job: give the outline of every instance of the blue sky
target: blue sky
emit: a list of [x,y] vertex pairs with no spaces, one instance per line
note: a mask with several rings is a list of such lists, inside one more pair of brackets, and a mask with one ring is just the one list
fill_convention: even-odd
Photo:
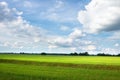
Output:
[[101,52],[115,54],[120,53],[120,10],[119,12],[120,6],[120,1],[118,0],[115,1],[113,0],[64,0],[1,0],[0,3],[0,52],[29,52],[33,53],[37,52],[52,52],[56,53],[56,52],[60,53],[81,52],[87,51],[91,54],[95,54]]

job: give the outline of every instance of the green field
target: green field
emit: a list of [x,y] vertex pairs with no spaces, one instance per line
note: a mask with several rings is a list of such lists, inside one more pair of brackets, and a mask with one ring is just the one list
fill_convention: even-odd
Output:
[[0,80],[120,80],[120,57],[110,57],[92,56],[69,56],[45,55],[44,56],[40,55],[32,55],[8,54],[0,54]]

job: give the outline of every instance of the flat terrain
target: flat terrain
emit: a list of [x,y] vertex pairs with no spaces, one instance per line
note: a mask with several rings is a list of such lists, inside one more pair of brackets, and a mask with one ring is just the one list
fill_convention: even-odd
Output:
[[0,57],[0,59],[11,59],[9,60],[13,59],[11,60],[17,60],[30,61],[45,62],[53,62],[62,63],[66,63],[81,64],[93,64],[108,65],[120,65],[120,57],[111,57],[109,56],[107,57],[103,56],[105,57],[97,56],[63,56],[57,55],[59,56],[55,55],[56,56],[52,55],[42,55],[44,56],[38,55],[27,55],[23,54],[25,55],[15,54],[1,54]]
[[32,55],[8,54],[0,54],[0,80],[120,80],[120,57],[112,57],[86,56],[53,56],[47,55],[43,56],[39,55]]

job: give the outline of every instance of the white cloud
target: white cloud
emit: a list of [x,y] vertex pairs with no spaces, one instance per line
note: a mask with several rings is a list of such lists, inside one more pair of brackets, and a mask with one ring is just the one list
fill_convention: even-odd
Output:
[[6,47],[7,45],[8,47],[10,43],[8,42],[6,42],[2,45]]
[[7,7],[9,5],[5,2],[1,2],[0,5],[4,7]]
[[83,37],[85,37],[85,33],[84,33],[79,29],[74,29],[73,32],[72,32],[67,36],[62,37],[58,36],[54,37],[53,39],[48,42],[49,46],[50,49],[55,48],[65,48],[69,49],[69,50],[74,52],[75,51],[91,51],[96,50],[96,48],[93,42],[88,40],[82,40]]
[[119,45],[119,43],[117,43],[113,46],[118,47]]
[[56,0],[55,8],[58,9],[64,6],[64,2],[60,1],[61,0]]
[[93,45],[88,45],[87,48],[88,51],[92,51],[96,49],[97,48]]
[[62,1],[56,0],[53,4],[52,2],[53,6],[52,4],[49,8],[45,9],[45,11],[41,12],[40,13],[41,18],[49,20],[56,21],[63,19],[62,18],[59,13],[59,10],[62,9],[63,5],[64,7],[64,3]]
[[71,33],[70,33],[69,37],[72,39],[77,39],[82,37],[86,35],[79,29],[75,28],[73,32]]
[[8,4],[5,2],[0,2],[0,21],[9,20],[15,17],[13,17],[11,18],[11,15],[14,15],[10,13],[13,11],[8,8]]
[[24,13],[19,11],[15,8],[13,8],[13,10],[16,14],[20,16],[21,15]]
[[[48,31],[46,31],[40,27],[38,27],[31,25],[28,21],[24,20],[22,16],[23,12],[19,11],[15,8],[9,8],[9,5],[5,2],[0,2],[0,39],[0,47],[2,46],[6,47],[15,48],[23,49],[21,48],[29,48],[30,50],[30,47],[34,49],[38,49],[41,47],[45,49],[46,49],[47,45],[48,47],[52,52],[52,49],[58,50],[59,49],[64,52],[65,51],[92,51],[90,52],[97,50],[97,48],[96,43],[95,45],[92,38],[92,42],[89,38],[91,37],[87,36],[86,32],[82,31],[82,30],[77,28],[73,29],[73,31],[67,36],[56,36],[48,34],[45,33]],[[67,15],[60,16],[58,16],[62,14],[61,13],[59,14],[60,11],[58,10],[57,9],[57,8],[62,9],[60,8],[64,6],[64,3],[58,2],[59,3],[58,7],[56,4],[56,8],[52,9],[54,7],[51,7],[51,10],[47,12],[45,12],[44,18],[46,17],[55,20],[55,21],[58,20],[64,21],[63,18],[67,20],[71,16],[67,17],[65,16]],[[100,30],[108,31],[111,29],[113,28],[108,26],[105,29],[105,26],[101,26],[98,28],[97,28],[94,26],[89,27],[87,23],[87,26],[88,27],[84,26],[87,30],[85,31],[95,32],[102,31]],[[112,39],[120,39],[120,31],[116,31],[111,38]],[[62,26],[59,28],[63,31],[66,31],[71,29],[67,26]],[[84,19],[86,20],[82,20],[84,25],[85,23],[89,22],[89,23],[93,22],[96,23],[95,21],[97,21],[95,16],[94,21],[92,22],[92,21],[83,22],[85,21],[88,19],[82,18],[80,19]],[[117,53],[118,49],[115,49],[110,48],[108,49],[104,49],[101,51],[109,51],[110,52],[110,49],[111,49],[114,52],[116,50]],[[86,15],[87,11],[85,11],[85,14],[82,14],[80,15],[87,16],[89,15]],[[118,46],[119,42],[114,45],[112,46],[115,46],[113,47]],[[110,22],[106,17],[106,20],[108,20],[108,24]],[[62,11],[60,12],[64,12],[64,10],[60,10]],[[118,11],[114,12],[117,13],[117,12]],[[97,16],[97,15],[98,14],[94,15]],[[100,19],[100,20],[104,21],[101,19]],[[112,21],[111,25],[113,23]],[[114,20],[114,15],[113,18]],[[106,23],[105,20],[104,22]],[[113,4],[112,2],[111,4]],[[88,8],[87,10],[89,10]],[[91,17],[90,19],[92,19]],[[99,23],[98,25],[100,25]],[[117,28],[116,26],[115,28]],[[89,9],[89,6],[88,7]],[[91,11],[91,8],[90,9]],[[66,12],[66,9],[65,10]],[[98,15],[99,17],[99,14]],[[98,44],[99,46],[99,43]]]
[[53,45],[49,45],[48,47],[50,50],[54,48],[57,48],[57,46]]
[[69,27],[67,26],[62,26],[61,25],[60,30],[65,31],[69,30]]
[[104,48],[100,51],[111,54],[115,54],[115,55],[119,53],[120,51],[119,49],[108,48]]
[[40,42],[40,37],[35,37],[33,38],[34,42]]
[[85,10],[79,11],[78,17],[78,21],[79,20],[81,24],[83,24],[85,31],[87,32],[96,33],[94,32],[109,31],[120,30],[120,10],[119,12],[120,8],[120,0],[91,0],[91,2],[87,5],[85,6]]
[[76,47],[72,47],[69,49],[73,52],[76,52],[77,50],[77,48]]
[[[79,38],[83,37],[83,35],[82,31],[78,29],[74,29],[74,31],[67,36],[63,37],[59,37],[59,36],[55,38],[51,41],[50,42],[49,40],[50,44],[59,46],[64,47],[72,47],[73,46],[74,40],[81,39]],[[74,45],[75,45],[75,44],[74,43]]]
[[46,9],[42,10],[42,13],[40,10],[40,14],[41,15],[37,16],[44,20],[48,20],[56,22],[61,22],[59,23],[63,22],[61,23],[68,22],[73,22],[77,21],[76,18],[77,9],[76,11],[73,7],[75,6],[71,7],[73,6],[67,4],[66,1],[56,0],[53,2],[49,2],[53,5],[49,5],[48,3],[47,7],[49,8],[44,8]]
[[[96,51],[97,48],[93,43],[85,44],[86,40],[85,43],[83,40],[83,45],[81,47],[80,45],[78,49],[82,50],[83,51],[87,51],[89,52],[94,51],[92,52]],[[88,40],[88,42],[89,42],[89,41]]]
[[25,0],[23,4],[25,4],[23,6],[27,8],[30,8],[34,6],[31,2],[26,0],[26,2]]
[[34,26],[29,24],[29,22],[28,22],[21,17],[23,16],[21,16],[23,13],[16,10],[18,9],[14,8],[9,8],[7,3],[5,2],[0,2],[0,31],[1,29],[0,34],[0,43],[2,43],[4,47],[5,46],[6,46],[14,48],[23,48],[25,45],[26,47],[31,45],[33,48],[34,43],[42,41],[44,41],[43,38],[44,40],[44,36],[43,36],[45,32],[45,30],[44,30],[39,27]]
[[[16,8],[9,8],[8,4],[6,2],[1,2],[0,3],[1,5],[2,3],[2,7],[0,4],[0,10],[1,8],[0,15],[1,16],[0,18],[1,22],[0,20],[0,28],[2,31],[0,33],[0,43],[5,47],[18,48],[23,49],[21,48],[34,47],[39,46],[40,43],[45,43],[45,45],[49,44],[48,48],[50,49],[60,47],[69,47],[73,50],[72,46],[74,38],[75,39],[77,39],[83,36],[82,33],[82,31],[78,29],[78,30],[76,29],[69,35],[67,39],[64,39],[64,37],[54,37],[53,35],[49,36],[48,33],[46,36],[46,32],[48,32],[44,30],[39,27],[34,26],[30,24],[26,20],[25,21],[22,17],[23,12],[18,11]],[[69,28],[64,26],[64,30],[67,29]],[[3,12],[6,14],[7,12],[7,15],[4,15]],[[4,7],[3,4],[3,3],[4,3]]]

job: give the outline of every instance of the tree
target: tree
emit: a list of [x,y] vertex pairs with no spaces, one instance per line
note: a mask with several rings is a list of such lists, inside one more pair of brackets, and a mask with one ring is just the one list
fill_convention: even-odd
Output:
[[119,54],[116,56],[120,56],[120,52]]
[[20,52],[20,54],[26,54],[24,52]]
[[84,53],[79,53],[79,55],[84,56],[89,56],[89,53],[87,52],[82,52]]
[[105,56],[105,54],[103,53],[98,53],[97,56]]
[[41,55],[48,55],[44,52],[42,52]]
[[88,56],[89,55],[88,52],[85,52],[84,55]]
[[99,53],[98,52],[97,56],[113,56],[111,54]]
[[71,55],[78,55],[78,53],[76,52],[72,53],[69,54]]

